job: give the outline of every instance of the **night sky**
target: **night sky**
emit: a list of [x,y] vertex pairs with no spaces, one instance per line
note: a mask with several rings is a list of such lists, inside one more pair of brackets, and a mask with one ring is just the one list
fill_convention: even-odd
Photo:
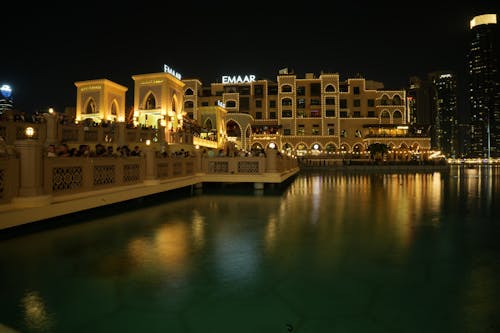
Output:
[[165,63],[182,74],[183,78],[198,78],[206,85],[212,82],[220,82],[222,75],[255,74],[259,78],[275,80],[278,69],[286,67],[293,69],[300,78],[304,73],[337,72],[344,79],[360,74],[367,79],[384,82],[386,90],[406,88],[410,75],[425,77],[429,72],[439,70],[455,70],[461,79],[466,69],[465,59],[469,36],[468,23],[473,16],[488,13],[499,13],[500,1],[470,1],[465,5],[452,1],[444,3],[437,1],[397,2],[395,6],[384,2],[345,1],[341,2],[302,2],[298,5],[289,4],[280,8],[266,8],[265,2],[217,3],[216,7],[193,8],[171,7],[143,1],[133,5],[122,1],[115,7],[101,3],[78,2],[67,8],[46,6],[42,8],[23,6],[4,7],[2,20],[8,10],[10,14],[3,24],[2,47],[0,51],[0,84],[11,84],[15,108],[28,112],[50,107],[62,112],[66,106],[74,106],[76,102],[76,81],[105,78],[127,87],[127,105],[133,104],[133,84],[132,75],[161,72]]

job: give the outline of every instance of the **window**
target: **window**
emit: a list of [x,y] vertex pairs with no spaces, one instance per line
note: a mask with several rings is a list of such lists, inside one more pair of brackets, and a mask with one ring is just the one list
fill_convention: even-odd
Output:
[[287,84],[285,85],[283,85],[281,89],[281,90],[283,93],[287,93],[292,92],[292,86]]
[[233,100],[229,100],[231,101],[226,101],[226,107],[232,108],[236,107],[236,102]]
[[347,100],[345,99],[340,99],[340,108],[342,109],[346,109],[347,107]]
[[297,108],[304,108],[306,107],[306,103],[304,98],[298,98],[297,101]]
[[354,87],[353,88],[353,94],[355,95],[359,95],[360,93],[360,87],[356,87],[358,86]]
[[282,118],[291,118],[292,116],[292,110],[283,110],[282,113]]
[[367,102],[368,107],[374,107],[375,105],[375,100],[373,99],[368,99]]
[[254,85],[254,93],[255,97],[263,97],[263,92],[264,90],[263,85]]
[[258,108],[262,108],[262,100],[256,100],[255,103],[255,107]]
[[348,84],[344,83],[340,84],[340,92],[348,92]]
[[185,94],[186,95],[193,95],[193,90],[191,88],[187,88],[189,89],[186,89]]
[[313,105],[321,105],[321,100],[319,99],[311,98],[310,100],[310,104]]
[[250,105],[249,97],[240,97],[239,103],[239,107],[240,111],[248,111],[250,107],[249,103]]
[[335,92],[335,88],[332,84],[328,84],[325,88],[325,92]]
[[145,109],[148,110],[156,109],[156,100],[153,94],[151,93],[150,93],[147,98],[145,104]]
[[328,126],[328,135],[335,135],[335,133],[334,124],[330,124],[326,125]]
[[255,114],[255,118],[258,119],[262,119],[262,112],[256,112]]
[[346,111],[340,111],[340,118],[347,118],[348,116],[348,112]]
[[269,107],[272,108],[276,108],[276,100],[270,100],[269,103]]
[[312,135],[318,135],[320,134],[319,131],[320,133],[319,129],[319,125],[317,124],[313,124],[312,133]]
[[361,112],[359,111],[354,111],[353,113],[353,117],[356,118],[360,118],[361,116]]
[[283,135],[291,135],[291,129],[289,128],[285,128],[283,131]]
[[250,86],[246,85],[240,85],[237,90],[240,95],[250,95]]
[[310,111],[311,113],[311,117],[315,118],[317,117],[321,117],[321,111],[317,109],[314,109]]
[[353,102],[353,107],[360,107],[361,105],[361,100],[359,99],[354,99]]
[[277,119],[277,116],[275,111],[271,111],[270,113],[269,111],[269,119]]
[[335,117],[335,110],[330,109],[329,111],[327,108],[326,113],[326,117]]
[[371,117],[375,117],[375,111],[371,110],[373,111],[368,111],[368,115],[366,116]]
[[278,93],[278,86],[276,85],[269,85],[268,88],[268,95],[277,95]]
[[282,98],[282,106],[291,106],[292,104],[292,99],[288,98],[284,98],[283,100]]
[[193,108],[194,106],[194,105],[193,101],[185,101],[184,106],[184,108]]
[[303,124],[299,124],[297,130],[297,135],[305,135],[305,126]]
[[311,83],[310,86],[310,95],[313,96],[320,96],[321,94],[321,84],[319,83]]
[[325,104],[328,105],[335,105],[335,98],[328,97],[330,98],[325,98]]
[[304,118],[305,116],[305,110],[301,109],[298,109],[297,112],[297,118]]
[[209,106],[209,102],[207,101],[205,101],[200,104],[203,106]]
[[299,86],[296,88],[296,92],[297,96],[305,96],[306,92],[305,94],[305,86]]
[[187,117],[190,119],[194,119],[194,113],[192,112],[187,112]]

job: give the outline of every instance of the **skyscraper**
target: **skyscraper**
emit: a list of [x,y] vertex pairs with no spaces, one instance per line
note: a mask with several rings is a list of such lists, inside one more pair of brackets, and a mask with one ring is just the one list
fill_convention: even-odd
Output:
[[429,74],[429,80],[432,84],[434,88],[434,110],[433,128],[431,142],[435,144],[434,148],[441,150],[447,156],[455,157],[458,149],[457,134],[457,118],[458,114],[457,91],[457,78],[454,72],[450,71],[442,71]]
[[497,18],[496,14],[486,14],[475,16],[470,22],[470,42],[468,56],[468,69],[469,101],[471,126],[470,141],[470,157],[489,157],[500,156],[500,84],[499,80],[497,59],[498,55],[497,50]]

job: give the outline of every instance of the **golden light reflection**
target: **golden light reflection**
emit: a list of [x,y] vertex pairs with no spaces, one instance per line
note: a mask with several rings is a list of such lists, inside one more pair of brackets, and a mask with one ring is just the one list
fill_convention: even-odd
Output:
[[269,252],[273,252],[277,240],[278,226],[278,220],[276,216],[277,215],[272,214],[269,218],[265,229],[264,239],[266,250]]
[[194,210],[193,214],[192,225],[191,223],[192,231],[192,236],[194,241],[194,245],[197,247],[201,248],[204,246],[205,240],[205,218],[196,210]]
[[[138,266],[145,267],[149,266],[153,269],[160,269],[167,272],[177,274],[184,274],[185,269],[188,265],[187,261],[188,257],[189,249],[188,239],[189,233],[188,225],[184,223],[177,223],[173,224],[165,224],[158,229],[152,239],[146,238],[133,239],[128,245],[128,252],[130,256]],[[162,263],[162,267],[157,267],[158,262]]]
[[54,325],[54,321],[53,316],[48,314],[46,307],[42,298],[38,292],[34,291],[28,291],[25,295],[21,300],[21,304],[23,309],[24,315],[24,319],[26,327],[28,327],[30,331],[45,332],[50,332]]

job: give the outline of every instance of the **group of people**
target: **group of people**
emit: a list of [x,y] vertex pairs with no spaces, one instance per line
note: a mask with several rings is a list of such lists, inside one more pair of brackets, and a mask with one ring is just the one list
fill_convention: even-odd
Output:
[[85,144],[81,144],[78,148],[75,147],[71,148],[65,143],[61,143],[57,145],[52,144],[48,146],[47,151],[47,157],[117,157],[142,156],[142,152],[139,146],[137,144],[132,150],[126,145],[116,147],[116,151],[113,146],[107,146],[107,147],[100,143],[96,144],[94,149],[91,149],[89,145]]

